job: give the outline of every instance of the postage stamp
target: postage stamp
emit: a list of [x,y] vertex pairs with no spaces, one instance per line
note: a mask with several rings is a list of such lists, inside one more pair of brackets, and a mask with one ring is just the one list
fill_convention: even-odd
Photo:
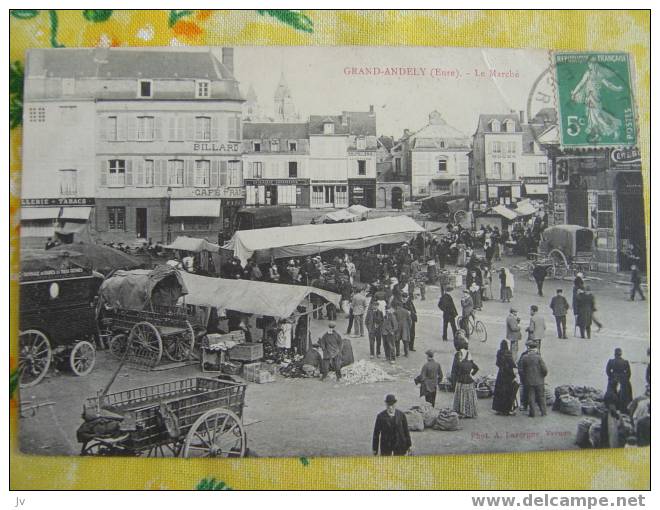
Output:
[[592,147],[634,145],[637,140],[635,121],[635,112],[630,75],[629,55],[622,53],[555,53],[556,79],[562,145],[569,147]]

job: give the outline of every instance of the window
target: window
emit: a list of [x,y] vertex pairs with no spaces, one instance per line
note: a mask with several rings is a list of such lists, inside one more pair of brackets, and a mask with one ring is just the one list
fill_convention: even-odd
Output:
[[241,160],[228,160],[227,181],[227,185],[230,187],[239,187],[243,185],[242,179],[242,175]]
[[207,80],[197,80],[196,83],[196,98],[206,98],[210,97],[210,82]]
[[493,165],[493,169],[492,178],[495,179],[501,179],[501,162],[494,162]]
[[179,187],[184,185],[184,160],[168,160],[168,186],[175,186]]
[[210,161],[206,160],[199,160],[195,162],[195,187],[209,187],[210,169]]
[[65,169],[59,171],[60,183],[60,196],[73,196],[77,195],[77,171],[74,169]]
[[152,80],[139,80],[138,85],[138,97],[147,98],[152,98]]
[[144,160],[144,186],[151,187],[154,185],[154,160]]
[[263,177],[263,163],[261,162],[252,162],[252,178],[259,179]]
[[297,178],[298,176],[298,165],[297,161],[292,161],[288,163],[288,172],[289,178]]
[[115,160],[109,160],[109,165],[108,186],[113,187],[123,187],[125,184],[126,162],[125,160],[113,159]]
[[259,142],[253,142],[253,148],[254,152],[260,152],[261,150],[261,143]]
[[323,124],[323,130],[324,134],[334,134],[334,127],[335,127],[333,123],[328,122]]
[[509,166],[510,178],[514,180],[516,179],[516,163],[514,162],[509,162]]
[[292,152],[296,152],[297,150],[297,142],[293,141],[289,142],[289,151]]
[[200,231],[206,231],[210,230],[210,219],[203,217],[189,217],[181,220],[181,231],[193,231],[195,230]]
[[500,141],[493,141],[492,144],[492,154],[495,155],[500,155],[502,150],[502,145]]
[[366,160],[359,160],[357,161],[358,165],[358,175],[362,176],[366,176]]
[[500,125],[499,121],[495,120],[491,120],[490,124],[491,132],[500,132]]
[[152,141],[154,138],[154,117],[148,116],[141,116],[137,118],[137,140],[142,141]]
[[271,152],[279,152],[279,140],[271,140],[270,143],[270,148]]
[[401,172],[401,158],[395,158],[395,173],[400,174]]
[[511,120],[509,119],[505,121],[503,125],[503,131],[506,132],[514,132],[515,128],[514,122]]
[[320,206],[324,205],[324,186],[312,186],[312,190],[311,203],[312,206]]
[[30,122],[37,122],[41,123],[45,122],[45,107],[30,107],[28,110],[28,118]]
[[515,155],[516,151],[516,143],[514,142],[507,142],[507,156],[513,157]]
[[538,167],[538,171],[539,175],[547,175],[547,162],[539,162]]
[[117,132],[118,124],[118,120],[117,116],[108,116],[105,122],[106,140],[111,141],[118,141],[118,130]]
[[108,207],[108,229],[111,231],[125,231],[125,207]]
[[613,202],[611,194],[599,194],[597,203],[598,207],[598,228],[614,228],[613,219]]
[[366,149],[366,138],[362,136],[361,136],[357,138],[357,149],[362,150]]
[[440,143],[440,148],[445,148],[445,141],[441,140]]
[[337,207],[346,206],[348,205],[348,199],[347,186],[336,186],[335,197],[335,204]]
[[441,172],[446,172],[447,170],[447,159],[442,158],[444,159],[438,159],[438,171]]
[[210,141],[211,137],[211,117],[195,117],[195,140],[200,141]]

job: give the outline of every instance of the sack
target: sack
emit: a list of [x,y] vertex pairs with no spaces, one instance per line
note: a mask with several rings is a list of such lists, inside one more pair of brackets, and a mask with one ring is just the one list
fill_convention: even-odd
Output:
[[575,416],[579,416],[582,414],[581,403],[578,399],[569,395],[562,395],[559,400],[559,411],[564,414]]
[[598,422],[598,420],[594,418],[588,417],[584,417],[579,420],[577,425],[576,440],[575,442],[579,447],[584,448],[590,447],[591,445],[589,437],[589,431],[592,425]]
[[408,428],[411,431],[423,431],[425,427],[423,415],[418,411],[414,410],[410,410],[405,412],[406,420],[407,418]]
[[432,427],[438,415],[439,411],[432,406],[428,403],[426,403],[421,406],[415,406],[411,408],[411,410],[419,412],[423,417],[424,426],[428,428]]
[[441,409],[432,427],[435,430],[454,431],[459,429],[459,419],[458,414],[454,411],[450,409]]
[[590,415],[594,416],[598,414],[598,404],[589,398],[588,398],[581,401],[581,410],[583,414]]
[[556,400],[554,392],[550,388],[546,383],[545,388],[545,393],[546,405],[550,407],[554,406],[555,400]]

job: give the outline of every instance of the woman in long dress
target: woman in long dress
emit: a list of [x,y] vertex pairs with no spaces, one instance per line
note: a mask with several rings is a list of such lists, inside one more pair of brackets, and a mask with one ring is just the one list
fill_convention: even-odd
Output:
[[453,409],[458,413],[461,418],[477,418],[477,400],[475,384],[473,377],[480,368],[473,361],[469,351],[465,350],[459,351],[458,361],[456,369],[456,381],[453,405]]
[[495,414],[508,416],[512,412],[517,390],[514,370],[516,367],[513,357],[506,340],[502,340],[496,356],[496,364],[499,369],[496,380],[492,408],[497,413]]

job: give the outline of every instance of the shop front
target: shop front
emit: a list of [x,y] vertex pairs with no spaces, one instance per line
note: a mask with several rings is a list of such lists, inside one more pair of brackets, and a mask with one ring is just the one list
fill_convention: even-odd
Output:
[[65,231],[69,232],[78,231],[88,227],[91,219],[93,222],[93,212],[95,208],[95,199],[80,197],[63,197],[61,198],[29,198],[21,200],[21,240],[24,246],[41,245],[48,237],[55,238],[57,232]]
[[309,189],[309,179],[289,178],[282,178],[280,179],[245,179],[246,205],[250,206],[267,205],[265,206],[286,205],[300,207],[309,207],[310,194]]
[[547,177],[523,177],[523,183],[522,196],[532,199],[547,201],[549,192]]
[[313,208],[344,208],[349,206],[348,193],[348,181],[315,181],[311,183],[311,201],[310,206]]
[[93,223],[94,228],[102,242],[116,242],[129,243],[138,239],[142,239],[153,242],[166,242],[165,233],[165,220],[167,216],[167,199],[163,197],[159,198],[142,198],[138,199],[117,197],[115,198],[100,198],[96,199],[95,216]]
[[518,201],[521,197],[521,181],[496,181],[498,182],[489,181],[487,187],[488,204],[491,206],[495,206],[500,204],[505,205],[509,205]]
[[362,205],[371,208],[376,208],[376,178],[373,179],[348,179],[349,203],[351,205]]

